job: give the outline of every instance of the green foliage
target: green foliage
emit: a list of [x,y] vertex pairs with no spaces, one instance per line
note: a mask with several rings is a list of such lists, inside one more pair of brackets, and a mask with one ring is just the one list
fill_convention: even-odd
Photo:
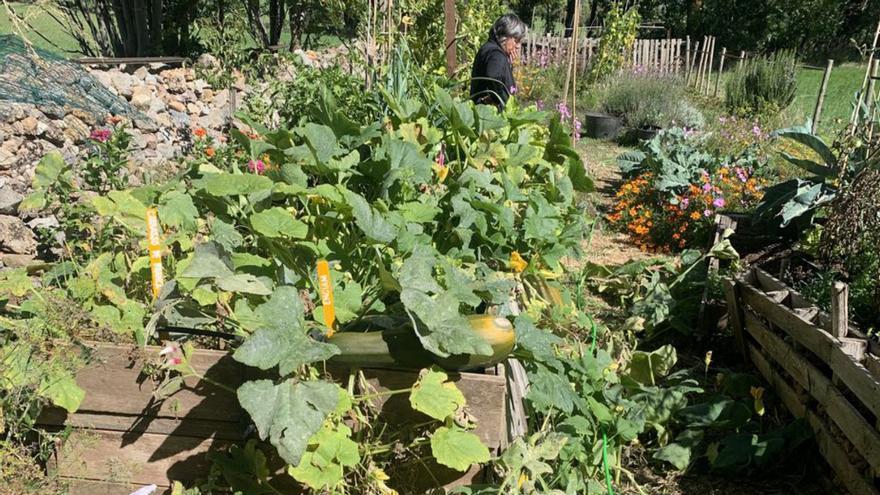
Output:
[[734,70],[725,83],[725,104],[729,111],[747,116],[774,115],[788,107],[797,93],[796,60],[794,53],[789,51],[781,51],[770,56],[750,58]]
[[692,129],[700,129],[706,124],[700,111],[690,103],[686,89],[679,79],[671,76],[665,76],[643,73],[622,71],[614,75],[608,77],[599,90],[599,104],[604,112],[621,117],[625,124],[634,128],[655,128],[684,127]]
[[606,14],[604,25],[598,48],[593,60],[588,78],[592,82],[600,81],[619,70],[622,66],[626,56],[636,38],[641,18],[637,8],[630,8],[624,11],[619,2],[614,2]]

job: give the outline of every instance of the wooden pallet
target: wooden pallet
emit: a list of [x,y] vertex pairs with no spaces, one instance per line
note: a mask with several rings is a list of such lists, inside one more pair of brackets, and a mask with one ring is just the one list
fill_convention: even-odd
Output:
[[[70,483],[70,495],[126,494],[142,486],[156,483],[167,494],[171,481],[191,482],[207,476],[211,466],[206,454],[244,440],[249,420],[234,395],[207,382],[190,379],[180,391],[164,401],[156,401],[153,396],[154,383],[141,374],[142,362],[133,356],[131,347],[95,343],[93,362],[78,373],[77,382],[87,393],[77,413],[69,414],[59,409],[46,409],[39,419],[40,426],[57,429],[70,427],[70,434],[58,449],[50,467],[64,480]],[[469,412],[478,424],[474,431],[493,452],[498,452],[506,442],[505,417],[506,386],[504,376],[472,373],[449,374],[466,398]],[[202,375],[236,389],[254,371],[234,361],[227,352],[196,350],[191,359],[194,368]],[[428,418],[412,410],[404,394],[379,396],[373,400],[382,421],[395,431],[411,423],[424,422]],[[411,387],[419,375],[414,371],[363,369],[369,387],[378,392]],[[419,469],[432,471],[408,475],[448,486],[456,486],[478,481],[481,473],[476,467],[464,475],[441,467],[419,464]],[[296,494],[296,483],[284,473],[283,463],[276,459],[270,462],[279,474],[276,484]],[[341,381],[348,381],[348,370],[328,370],[331,376]],[[147,354],[156,356],[159,347],[147,347]]]
[[854,494],[880,494],[877,476],[880,472],[880,433],[877,428],[880,417],[880,380],[878,358],[869,353],[867,342],[862,334],[833,336],[832,317],[814,306],[802,296],[762,269],[755,268],[726,284],[729,319],[741,351],[749,358],[795,416],[806,419],[812,428],[821,452],[847,489]]

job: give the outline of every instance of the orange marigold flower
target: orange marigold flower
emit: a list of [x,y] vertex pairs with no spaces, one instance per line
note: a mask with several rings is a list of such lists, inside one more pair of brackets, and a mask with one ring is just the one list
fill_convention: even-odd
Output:
[[194,128],[193,134],[197,137],[202,138],[206,136],[206,131],[203,127],[199,127],[195,129]]
[[637,216],[638,212],[636,208],[635,207],[631,207],[629,210],[630,217],[631,216]]
[[672,236],[673,239],[677,240],[681,237],[679,233],[674,233]]
[[213,147],[210,147],[206,148],[205,152],[208,157],[214,157],[215,155],[215,150]]
[[694,220],[698,220],[700,219],[700,215],[699,213],[695,211],[690,214],[690,218]]

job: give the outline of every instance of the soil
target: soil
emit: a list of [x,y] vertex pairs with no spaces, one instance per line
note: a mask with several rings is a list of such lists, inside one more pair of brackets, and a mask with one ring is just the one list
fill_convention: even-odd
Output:
[[[753,475],[739,473],[729,477],[710,472],[698,462],[686,472],[672,471],[656,464],[638,447],[630,448],[625,455],[623,466],[632,476],[620,475],[618,494],[684,495],[733,495],[748,494],[771,495],[794,494],[815,495],[844,492],[834,487],[831,471],[813,443],[801,446],[798,453],[777,466],[756,471]],[[613,206],[615,194],[623,181],[616,163],[616,157],[627,149],[610,142],[583,138],[577,147],[596,186],[596,191],[588,196],[589,207],[596,220],[592,233],[585,246],[586,260],[571,261],[572,269],[586,261],[613,267],[635,260],[656,256],[642,251],[630,243],[626,234],[615,230],[604,218]],[[680,363],[701,363],[707,349],[715,349],[712,365],[742,372],[755,372],[745,365],[729,343],[729,336],[721,332],[714,332],[698,342],[676,342]],[[601,298],[587,296],[587,307],[597,319],[612,328],[626,316],[623,309],[609,304]],[[784,408],[768,396],[768,408],[778,416],[775,420],[786,422],[791,420]]]

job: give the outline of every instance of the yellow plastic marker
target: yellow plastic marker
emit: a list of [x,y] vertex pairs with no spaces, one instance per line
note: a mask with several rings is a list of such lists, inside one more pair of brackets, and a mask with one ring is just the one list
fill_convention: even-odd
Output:
[[319,289],[323,311],[324,322],[329,329],[327,337],[334,335],[335,314],[335,310],[333,294],[333,289],[328,262],[322,259],[317,262],[317,272]]
[[157,210],[149,207],[146,211],[147,239],[150,263],[150,267],[152,283],[152,294],[157,297],[164,283],[164,276],[162,262],[162,258],[160,228]]

